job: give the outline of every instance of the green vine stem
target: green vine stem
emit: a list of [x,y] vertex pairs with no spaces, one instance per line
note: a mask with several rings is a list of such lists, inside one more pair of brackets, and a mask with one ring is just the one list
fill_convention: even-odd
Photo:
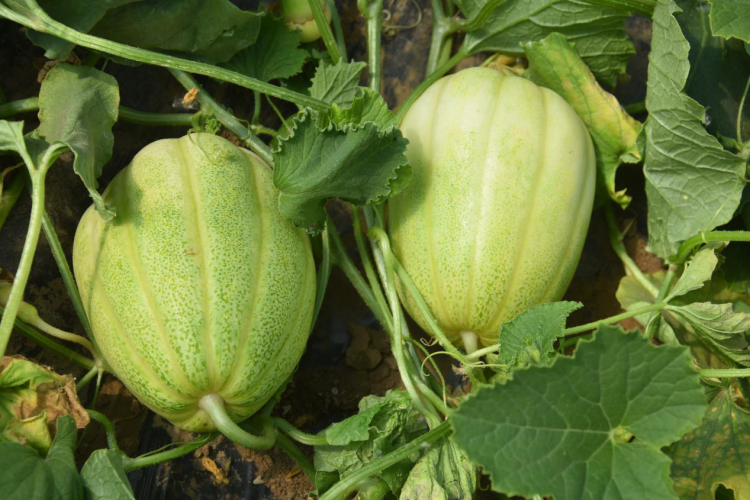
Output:
[[308,477],[314,485],[315,483],[315,468],[304,453],[284,434],[278,434],[276,437],[276,444],[295,461]]
[[642,287],[644,287],[654,297],[658,296],[659,290],[653,283],[641,270],[629,255],[623,243],[623,235],[618,226],[615,216],[612,203],[607,202],[604,207],[606,219],[609,230],[609,238],[610,244],[613,250],[623,263],[627,273],[634,277]]
[[[120,105],[118,109],[118,117],[126,121],[137,124],[155,126],[178,126],[191,127],[196,113],[153,113],[140,111]],[[18,114],[37,111],[39,107],[38,102],[38,97],[32,97],[15,101],[0,105],[0,119],[11,117]]]
[[[655,301],[658,304],[663,302],[669,291],[676,277],[675,267],[671,265],[666,274],[663,282]],[[654,337],[662,320],[661,315],[655,315],[646,327],[645,335],[648,339]]]
[[18,12],[0,3],[0,16],[39,32],[46,33],[87,48],[138,62],[199,74],[238,85],[251,90],[255,90],[303,106],[307,106],[319,111],[327,111],[331,105],[320,100],[219,67],[138,48],[82,33],[52,19],[40,8],[32,2],[26,2],[32,6],[29,10],[18,7]]
[[323,494],[319,500],[346,500],[356,489],[358,484],[381,471],[399,462],[414,453],[424,449],[427,446],[448,435],[451,431],[450,423],[445,421],[433,429],[390,453],[375,460],[348,475]]
[[430,403],[425,404],[415,387],[408,368],[404,351],[403,331],[404,323],[399,300],[395,287],[395,282],[389,240],[383,229],[378,227],[372,227],[368,233],[369,237],[378,243],[383,257],[383,267],[379,266],[379,271],[387,299],[389,303],[393,320],[393,331],[391,337],[391,345],[394,357],[401,375],[401,379],[416,408],[428,419],[436,414]]
[[353,231],[357,247],[363,267],[375,300],[382,311],[388,311],[388,306],[375,270],[371,261],[364,237],[362,225],[361,214],[359,207],[352,205],[351,207]]
[[750,231],[712,231],[696,235],[686,240],[680,247],[676,255],[671,260],[678,265],[684,263],[690,255],[693,249],[698,246],[705,243],[714,242],[732,241],[739,242],[750,242]]
[[120,451],[117,441],[115,428],[111,421],[103,414],[94,410],[87,409],[86,411],[91,419],[95,421],[101,425],[106,433],[107,445],[110,450],[116,451]]
[[209,114],[213,114],[218,120],[223,125],[234,134],[255,153],[270,165],[273,165],[273,158],[270,148],[258,138],[233,115],[211,97],[211,95],[204,90],[192,76],[182,71],[170,68],[170,72],[186,90],[196,89],[197,93],[196,98],[201,105],[201,108]]
[[298,429],[290,423],[282,418],[278,417],[274,417],[273,420],[275,426],[281,431],[292,439],[302,444],[313,446],[321,446],[330,445],[324,435],[315,435],[306,433]]
[[367,39],[369,78],[369,88],[379,93],[381,89],[382,72],[381,53],[383,0],[358,0],[358,6],[360,11],[366,18]]
[[635,115],[647,112],[645,101],[641,101],[623,106],[624,110],[631,115]]
[[198,406],[207,413],[213,423],[220,432],[229,439],[247,448],[255,450],[265,450],[269,449],[274,445],[276,437],[276,432],[271,419],[266,418],[263,427],[261,436],[256,436],[244,430],[231,419],[225,409],[223,400],[218,394],[207,394],[200,399]]
[[742,117],[744,108],[750,87],[750,77],[749,75],[741,98],[739,103],[738,108],[736,123],[736,139],[739,144],[743,144],[742,135]]
[[97,364],[89,370],[76,384],[76,391],[79,392],[96,376],[102,371],[101,367]]
[[745,368],[743,369],[703,369],[699,370],[699,374],[703,377],[710,378],[745,378],[750,377],[750,368]]
[[199,435],[193,440],[168,450],[160,452],[147,454],[133,458],[125,458],[124,463],[124,470],[127,474],[132,471],[172,460],[188,454],[209,443],[218,437],[219,433],[214,432]]
[[0,229],[2,228],[8,216],[18,200],[26,185],[25,175],[21,172],[17,172],[14,177],[10,185],[7,189],[3,189],[2,194],[2,198],[0,198]]
[[336,40],[340,52],[343,59],[347,61],[347,51],[343,32],[340,17],[333,0],[326,0],[331,16],[331,23],[333,27]]
[[416,87],[400,107],[396,114],[396,121],[400,124],[409,108],[413,105],[417,98],[421,96],[430,86],[456,66],[461,61],[468,55],[463,45],[454,56],[440,66]]
[[452,44],[447,44],[448,37],[457,30],[458,25],[454,22],[446,18],[443,8],[442,0],[430,0],[433,17],[431,40],[426,70],[426,75],[431,75],[447,55],[449,57]]
[[[95,361],[71,349],[40,333],[20,319],[16,318],[14,327],[18,332],[43,347],[57,354],[67,360],[86,370],[90,370],[95,367]],[[4,315],[5,309],[0,305],[0,315]]]
[[324,299],[331,271],[331,256],[330,247],[329,228],[333,224],[329,221],[326,227],[321,234],[322,250],[321,261],[318,268],[317,275],[316,293],[313,316],[311,324],[311,328],[315,325]]
[[45,180],[47,172],[52,164],[67,147],[62,144],[53,144],[45,152],[39,165],[35,165],[25,150],[20,153],[27,166],[32,183],[32,205],[29,226],[15,277],[0,325],[0,357],[4,354],[6,349],[21,302],[30,271],[40,234],[44,210],[45,192]]
[[336,64],[341,60],[342,56],[335,38],[332,31],[325,13],[323,0],[308,0],[313,16],[319,32],[333,63]]

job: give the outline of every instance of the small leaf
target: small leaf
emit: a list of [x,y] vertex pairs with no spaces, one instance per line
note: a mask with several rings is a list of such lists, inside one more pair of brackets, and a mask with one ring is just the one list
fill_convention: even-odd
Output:
[[681,499],[714,500],[714,493],[719,485],[733,491],[735,499],[750,498],[750,419],[750,413],[736,405],[727,391],[720,391],[705,414],[701,426],[685,435],[681,440],[670,447],[667,452],[673,459],[671,471],[677,493]]
[[314,76],[311,81],[310,92],[311,96],[329,103],[333,103],[343,106],[348,106],[358,94],[360,74],[367,65],[362,62],[355,62],[347,63],[341,60],[335,65],[325,61],[320,62]]
[[261,21],[260,33],[256,42],[234,55],[224,66],[229,69],[253,78],[267,82],[274,79],[288,78],[297,74],[301,71],[307,57],[307,52],[299,47],[302,38],[298,31],[290,31],[282,21],[267,14]]
[[689,292],[702,288],[705,282],[709,281],[718,263],[718,259],[713,248],[707,247],[697,253],[686,266],[685,270],[679,280],[671,290],[666,298],[667,303],[675,297],[681,296]]
[[280,192],[279,199],[279,211],[295,225],[315,235],[324,228],[326,218],[325,205],[326,199],[337,198],[359,205],[381,202],[402,188],[411,172],[406,160],[405,151],[407,142],[397,128],[382,133],[374,123],[366,123],[359,127],[345,126],[341,128],[332,124],[324,130],[319,130],[309,111],[300,118],[295,118],[293,134],[279,143],[281,148],[274,153],[274,184]]
[[750,346],[744,332],[750,330],[750,314],[734,311],[732,304],[693,303],[685,306],[668,305],[666,309],[687,321],[693,329],[693,333],[702,341],[712,346],[723,354],[742,366],[750,367]]
[[0,151],[12,151],[22,155],[28,154],[25,141],[24,139],[23,130],[24,123],[20,121],[14,122],[4,120],[0,120]]
[[711,30],[714,35],[726,38],[734,37],[742,40],[746,42],[750,42],[750,15],[748,15],[750,4],[745,0],[709,0],[711,7],[709,16],[711,25]]
[[351,103],[351,105],[342,109],[339,105],[334,104],[331,114],[331,120],[337,123],[342,124],[362,125],[366,123],[373,123],[382,131],[388,131],[397,126],[396,120],[393,114],[388,108],[387,104],[380,94],[368,88],[360,87],[359,91],[361,95],[357,96]]
[[118,117],[119,92],[116,80],[111,76],[92,67],[57,64],[47,75],[41,86],[39,98],[39,135],[49,143],[58,142],[66,144],[75,155],[74,169],[84,182],[99,212],[106,221],[114,217],[114,209],[106,206],[97,190],[97,179],[101,174],[103,165],[109,160],[112,154],[114,139],[111,129]]
[[582,307],[581,303],[564,301],[535,305],[528,309],[512,320],[502,325],[499,337],[499,343],[498,362],[504,364],[515,367],[524,367],[534,364],[545,364],[550,358],[549,354],[554,350],[553,346],[556,339],[564,335],[566,320],[570,313]]
[[477,470],[464,452],[457,448],[451,440],[442,440],[433,445],[422,457],[412,469],[401,492],[400,500],[472,500],[476,487]]
[[624,334],[620,328],[601,327],[593,342],[582,342],[573,358],[558,358],[552,366],[516,371],[511,382],[482,389],[466,400],[452,416],[455,442],[491,476],[493,488],[508,495],[533,496],[554,496],[555,500],[675,498],[669,473],[670,460],[660,450],[699,424],[706,409],[704,394],[687,347],[654,346],[637,334]]
[[683,241],[702,231],[709,231],[729,221],[737,208],[744,185],[745,162],[739,157],[724,150],[716,139],[703,128],[705,113],[702,106],[682,92],[689,73],[688,53],[690,48],[673,14],[679,10],[673,1],[657,3],[653,18],[653,38],[648,75],[646,104],[649,114],[645,127],[646,143],[645,161],[646,191],[648,202],[648,228],[650,249],[662,258],[668,259],[674,255]]
[[632,43],[624,30],[624,21],[630,15],[626,12],[604,8],[579,0],[504,0],[492,11],[483,27],[467,34],[463,46],[472,54],[485,51],[502,52],[508,54],[523,55],[522,43],[541,40],[553,32],[559,32],[575,43],[580,56],[598,79],[614,87],[618,76],[625,71],[625,66],[635,51]]
[[638,140],[642,125],[624,111],[615,97],[602,89],[591,72],[579,56],[576,49],[568,42],[564,35],[554,32],[541,41],[525,44],[524,48],[534,79],[558,93],[572,106],[588,128],[595,146],[599,181],[605,188],[611,199],[626,208],[632,198],[625,194],[625,190],[617,191],[615,187],[615,174],[621,163],[636,163],[642,160]]
[[121,453],[108,449],[100,449],[93,452],[82,468],[81,473],[85,494],[87,500],[136,500],[124,471]]

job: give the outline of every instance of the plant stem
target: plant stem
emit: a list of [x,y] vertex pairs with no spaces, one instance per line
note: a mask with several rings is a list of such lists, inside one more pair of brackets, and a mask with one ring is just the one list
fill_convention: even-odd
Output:
[[170,69],[170,72],[186,90],[196,89],[197,93],[196,98],[201,105],[201,108],[212,114],[229,130],[234,134],[255,153],[259,155],[262,159],[271,165],[273,164],[273,160],[271,151],[269,147],[259,139],[233,115],[227,111],[224,107],[214,100],[212,96],[204,90],[192,76],[180,70]]
[[[664,303],[664,300],[668,293],[676,277],[675,266],[670,266],[663,281],[655,302],[658,303]],[[658,330],[662,317],[657,314],[649,323],[646,327],[645,336],[648,338],[652,338]]]
[[290,423],[282,418],[278,417],[274,417],[273,420],[275,426],[285,434],[294,440],[300,443],[311,446],[324,446],[329,444],[325,436],[323,435],[315,435],[306,433],[298,429]]
[[[118,117],[129,122],[143,125],[164,126],[180,126],[191,127],[194,117],[194,113],[155,113],[139,111],[125,106],[120,106],[118,110]],[[23,113],[37,111],[39,107],[38,102],[38,97],[32,97],[24,99],[10,102],[0,106],[0,119],[9,117]]]
[[703,377],[710,378],[741,378],[750,377],[750,368],[745,368],[743,369],[703,369],[699,370],[699,374]]
[[114,451],[120,451],[117,441],[115,428],[111,421],[103,414],[94,410],[86,409],[87,412],[90,418],[100,424],[104,428],[106,436],[108,448]]
[[51,145],[44,155],[39,166],[35,166],[27,153],[21,153],[28,168],[32,181],[32,205],[29,225],[19,264],[7,303],[0,324],[0,358],[5,352],[29,276],[31,267],[41,231],[42,220],[44,211],[46,173],[53,162],[66,147],[61,144],[57,146]]
[[369,88],[380,94],[381,89],[382,69],[381,58],[382,24],[383,0],[371,0],[366,2],[367,32],[367,39],[369,70]]
[[634,103],[623,106],[624,109],[628,114],[633,115],[644,113],[647,111],[645,104],[645,100],[640,102]]
[[484,26],[491,12],[506,0],[489,0],[483,3],[479,11],[474,15],[472,19],[460,23],[457,27],[463,31],[468,32],[478,29]]
[[596,329],[600,326],[608,325],[619,322],[619,321],[639,315],[662,310],[666,307],[666,304],[662,302],[656,303],[636,309],[617,315],[580,326],[570,328],[566,328],[563,332],[565,336]]
[[[82,368],[89,370],[95,367],[95,362],[91,359],[78,353],[71,349],[38,332],[33,328],[21,320],[16,318],[14,326],[16,330],[31,340],[45,348],[57,354]],[[5,309],[0,305],[0,314],[4,315]]]
[[353,230],[357,247],[363,267],[375,300],[379,308],[385,314],[388,310],[388,306],[384,296],[375,270],[372,264],[367,247],[365,243],[362,226],[359,207],[352,205],[351,208]]
[[393,331],[393,325],[390,317],[383,314],[371,290],[368,286],[361,274],[349,257],[337,231],[331,231],[330,234],[332,246],[332,253],[335,263],[345,274],[359,294],[365,303],[375,316],[384,329],[390,333]]
[[434,83],[449,71],[454,68],[457,64],[467,56],[464,47],[461,47],[455,55],[439,67],[415,88],[398,110],[396,117],[398,123],[400,124],[408,110],[419,97]]
[[87,385],[89,381],[101,371],[101,367],[95,364],[76,384],[76,391],[79,392]]
[[357,485],[362,481],[395,464],[406,458],[413,453],[449,434],[451,430],[449,421],[445,421],[433,429],[390,453],[373,461],[347,476],[336,484],[324,494],[320,498],[320,500],[344,500],[355,490]]
[[639,284],[655,297],[658,295],[659,290],[654,284],[641,270],[629,255],[623,243],[623,236],[618,227],[613,208],[612,203],[607,202],[604,208],[607,222],[609,229],[609,238],[611,247],[623,263],[627,273],[633,276],[637,280]]
[[138,469],[175,459],[184,456],[213,441],[220,434],[217,432],[211,432],[200,435],[194,440],[166,451],[156,453],[148,454],[133,458],[126,458],[124,461],[124,471],[128,473]]
[[344,36],[342,28],[339,14],[336,8],[335,2],[332,0],[326,0],[328,6],[331,13],[331,21],[339,51],[343,59],[347,61],[347,54]]
[[52,19],[40,8],[32,8],[29,16],[22,14],[0,3],[0,16],[39,32],[46,33],[87,48],[139,62],[203,75],[264,93],[278,98],[321,111],[330,110],[330,105],[320,100],[219,67],[138,48],[82,33]]
[[431,43],[428,56],[426,71],[426,75],[431,75],[439,65],[441,57],[445,54],[444,47],[447,36],[452,32],[448,31],[451,29],[449,21],[446,20],[442,5],[442,0],[431,0],[431,7],[433,15],[433,21],[431,37]]
[[657,0],[583,0],[583,1],[592,5],[600,6],[617,10],[621,10],[638,13],[648,17],[652,16],[657,3]]
[[736,123],[736,139],[739,144],[743,144],[741,127],[742,123],[742,116],[747,96],[750,89],[750,74],[749,76],[744,89],[743,94],[739,103],[738,108]]
[[712,231],[696,235],[686,240],[681,246],[677,254],[671,260],[676,264],[682,264],[688,257],[693,249],[703,243],[722,241],[750,242],[750,231]]
[[329,229],[333,224],[329,219],[326,227],[322,232],[321,236],[322,244],[322,255],[317,274],[316,293],[312,323],[311,328],[315,325],[323,302],[332,266],[331,261]]
[[244,430],[231,419],[225,409],[223,400],[218,394],[207,394],[200,399],[198,406],[206,412],[217,429],[229,439],[247,448],[254,450],[265,450],[270,448],[275,444],[276,433],[272,422],[269,418],[263,427],[261,436],[256,436]]
[[313,484],[315,484],[315,469],[314,467],[305,455],[288,437],[283,434],[278,434],[276,437],[276,444],[293,459],[306,474]]
[[339,62],[342,57],[330,26],[326,17],[323,5],[323,0],[309,0],[309,5],[319,32],[333,63],[335,64]]
[[8,188],[2,190],[2,198],[0,198],[0,229],[2,228],[7,218],[20,196],[26,184],[25,176],[23,172],[17,172],[14,176],[13,180]]

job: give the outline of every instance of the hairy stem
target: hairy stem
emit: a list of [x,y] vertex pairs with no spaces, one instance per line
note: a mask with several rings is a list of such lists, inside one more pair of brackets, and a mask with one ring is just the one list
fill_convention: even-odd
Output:
[[381,88],[382,70],[381,57],[382,25],[383,0],[371,0],[366,2],[367,34],[367,39],[369,70],[369,88],[380,94]]
[[353,230],[357,247],[363,267],[375,300],[380,310],[387,314],[388,306],[375,270],[371,261],[367,247],[365,243],[359,207],[351,205]]
[[681,264],[687,259],[694,248],[704,243],[723,241],[750,242],[750,231],[712,231],[696,235],[686,240],[680,247],[677,254],[671,260],[676,264]]
[[309,5],[319,32],[326,48],[334,64],[338,63],[342,57],[332,31],[325,14],[323,0],[309,0]]
[[146,454],[135,458],[126,458],[124,461],[124,471],[128,473],[135,470],[165,462],[184,456],[213,441],[219,435],[218,431],[199,435],[192,441],[180,445],[176,447],[162,452]]
[[331,259],[329,229],[332,225],[330,220],[321,234],[322,248],[322,252],[321,261],[317,272],[316,295],[315,299],[314,310],[311,328],[315,325],[324,299],[331,270]]
[[651,312],[660,311],[665,309],[666,305],[664,302],[657,302],[657,303],[646,306],[617,315],[580,326],[568,328],[564,330],[564,335],[570,335],[580,333],[591,330],[594,330],[600,326],[613,324],[625,319]]
[[333,0],[326,0],[329,9],[331,13],[331,21],[339,51],[343,59],[347,61],[347,53],[343,31],[342,29],[340,17]]
[[633,276],[638,282],[643,287],[655,298],[658,294],[659,290],[653,283],[641,270],[629,255],[623,243],[623,235],[620,231],[616,220],[612,204],[608,202],[604,208],[609,231],[609,239],[611,247],[623,263],[627,273]]
[[710,378],[743,378],[750,377],[750,368],[743,368],[741,369],[703,369],[699,370],[699,374],[703,377]]
[[120,451],[116,438],[116,433],[115,428],[111,421],[103,414],[94,410],[87,409],[86,411],[91,419],[103,426],[106,436],[108,448],[114,451]]
[[2,191],[2,198],[0,198],[0,229],[2,228],[7,218],[20,196],[26,184],[25,175],[21,172],[17,172],[14,176],[10,186]]
[[302,451],[288,437],[283,434],[278,434],[276,437],[276,444],[294,460],[305,473],[314,485],[315,483],[315,468]]
[[218,394],[207,394],[200,399],[198,406],[207,413],[213,423],[220,432],[229,439],[247,448],[255,450],[264,450],[269,449],[275,444],[276,433],[271,420],[265,423],[261,436],[256,436],[244,430],[231,419],[225,409],[223,400]]
[[296,428],[292,424],[280,417],[275,417],[273,420],[275,426],[281,431],[292,439],[302,444],[313,446],[324,446],[329,444],[325,436],[323,435],[315,435],[306,433]]

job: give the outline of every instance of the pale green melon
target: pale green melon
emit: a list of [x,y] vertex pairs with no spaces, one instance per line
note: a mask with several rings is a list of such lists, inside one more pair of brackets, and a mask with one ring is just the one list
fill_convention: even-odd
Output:
[[[462,332],[474,332],[484,345],[497,343],[500,325],[532,305],[560,299],[568,287],[580,257],[591,214],[596,173],[594,150],[587,129],[573,109],[557,94],[518,76],[507,76],[487,68],[470,68],[439,80],[420,97],[406,115],[400,129],[409,141],[407,153],[414,177],[404,191],[389,201],[390,236],[395,254],[416,285],[439,324],[451,340],[458,343]],[[400,288],[400,296],[410,314],[426,331],[430,330],[411,297]]]
[[213,423],[198,405],[201,396],[219,394],[230,417],[237,422],[255,413],[293,372],[304,350],[310,329],[315,293],[315,269],[308,236],[288,223],[277,210],[278,191],[273,186],[271,169],[255,155],[211,134],[196,134],[154,142],[138,153],[129,166],[117,175],[104,193],[105,202],[114,206],[118,216],[106,223],[91,206],[81,219],[74,241],[74,271],[99,349],[115,373],[142,403],[183,429],[196,432],[214,429]]

